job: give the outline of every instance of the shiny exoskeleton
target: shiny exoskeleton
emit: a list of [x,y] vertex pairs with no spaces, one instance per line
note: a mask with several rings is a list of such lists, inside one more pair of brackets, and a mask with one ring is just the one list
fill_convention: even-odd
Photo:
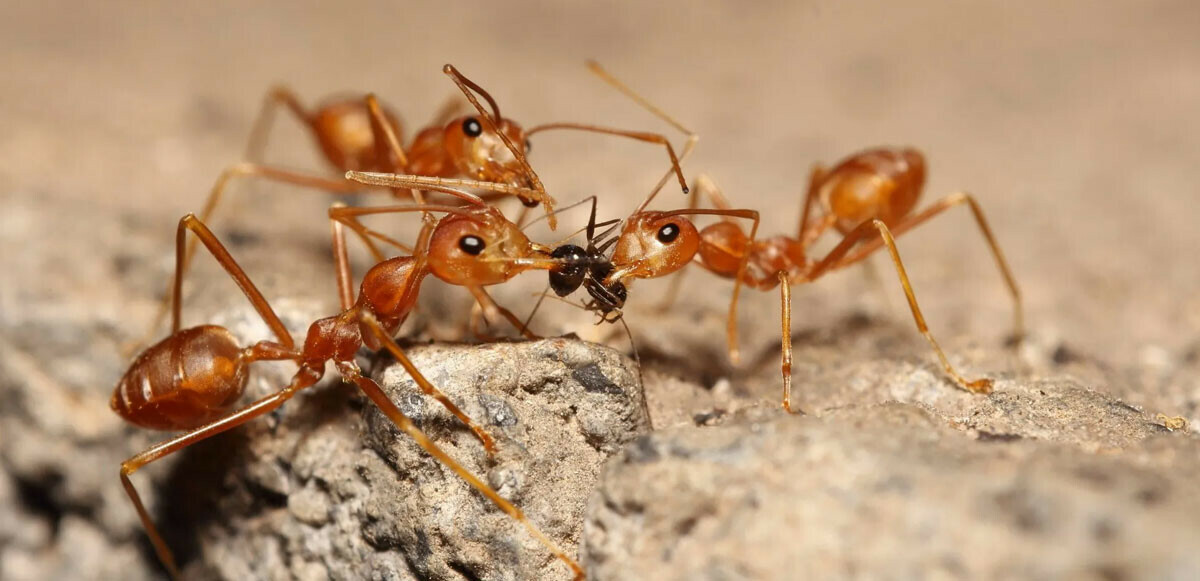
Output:
[[[926,164],[921,154],[913,148],[874,148],[851,156],[827,171],[817,166],[813,171],[797,235],[756,239],[754,228],[748,235],[738,224],[726,219],[699,230],[684,214],[698,211],[640,211],[629,217],[612,254],[614,270],[604,282],[609,285],[627,278],[653,278],[676,272],[698,257],[700,265],[714,274],[736,280],[728,328],[731,358],[737,358],[735,309],[738,289],[743,284],[762,291],[781,287],[783,350],[783,408],[794,411],[791,400],[790,286],[814,281],[830,271],[858,263],[880,248],[887,247],[900,279],[917,327],[933,348],[946,374],[965,390],[986,394],[993,388],[991,379],[968,380],[957,373],[931,334],[919,308],[893,238],[953,206],[967,204],[992,251],[1014,301],[1014,335],[1022,335],[1022,313],[1018,288],[978,204],[966,193],[956,193],[939,200],[922,212],[911,214],[925,181]],[[821,235],[832,228],[843,234],[840,242],[820,260],[810,259],[807,251]],[[710,197],[720,214],[733,215],[728,202],[706,175],[697,179],[698,194]],[[813,208],[818,208],[818,217],[810,219]]]
[[[616,242],[616,238],[602,241],[614,231],[616,221],[596,224],[596,200],[593,196],[590,216],[586,230],[587,248],[571,244],[563,244],[554,249],[551,256],[561,262],[549,270],[548,276],[551,289],[560,297],[568,296],[580,288],[584,288],[592,298],[584,307],[600,313],[602,322],[613,322],[620,318],[621,312],[628,295],[627,289],[623,282],[603,283],[613,269],[612,261],[604,253]],[[595,231],[598,226],[605,226],[613,224],[611,228],[597,235]]]
[[[524,526],[581,580],[584,573],[577,563],[544,535],[513,505],[443,452],[393,404],[374,381],[362,375],[354,359],[362,347],[390,352],[424,392],[437,400],[476,434],[490,455],[496,450],[492,437],[425,378],[391,338],[414,308],[421,282],[429,273],[451,284],[468,287],[489,312],[500,311],[482,287],[500,283],[526,270],[553,266],[549,248],[532,243],[517,226],[477,196],[445,188],[438,189],[468,202],[467,206],[404,206],[388,208],[331,208],[342,313],[313,322],[300,348],[253,283],[202,221],[189,214],[180,220],[176,242],[177,266],[173,289],[173,333],[140,353],[114,390],[111,407],[129,423],[153,429],[191,431],[152,447],[122,463],[120,478],[162,562],[175,578],[179,573],[172,554],[155,527],[129,477],[141,467],[204,439],[233,428],[273,410],[322,378],[330,361],[345,380],[355,384],[406,434]],[[239,286],[277,338],[241,348],[228,330],[214,325],[180,328],[181,269],[188,231],[196,235]],[[349,263],[342,226],[349,225],[368,235],[376,234],[357,223],[357,215],[411,211],[447,214],[443,218],[420,229],[416,254],[380,261],[364,275],[356,299],[351,295]],[[233,412],[232,408],[244,392],[250,363],[267,360],[292,360],[300,367],[286,387]],[[507,318],[517,324],[511,313],[503,312]]]

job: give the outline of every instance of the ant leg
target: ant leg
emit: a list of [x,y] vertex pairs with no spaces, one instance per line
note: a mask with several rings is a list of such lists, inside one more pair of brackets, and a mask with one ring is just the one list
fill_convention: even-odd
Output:
[[286,349],[294,349],[294,339],[257,288],[224,246],[202,221],[193,214],[186,214],[178,223],[176,238],[176,270],[172,282],[172,292],[170,296],[172,307],[172,333],[179,332],[181,325],[181,301],[185,259],[185,241],[189,230],[201,242],[239,287],[261,317]]
[[537,340],[541,338],[527,329],[521,320],[510,311],[496,303],[483,287],[479,286],[467,286],[468,290],[474,295],[478,304],[483,310],[485,316],[494,319],[497,315],[504,318],[528,340]]
[[595,125],[569,122],[559,122],[539,125],[526,131],[526,137],[538,132],[555,129],[566,129],[597,133],[624,137],[644,142],[657,144],[665,146],[673,169],[679,182],[682,191],[685,195],[690,192],[680,166],[680,160],[669,140],[664,136],[657,133],[626,130]]
[[[397,427],[411,438],[424,450],[451,470],[478,491],[509,516],[523,525],[533,538],[544,546],[570,569],[576,581],[582,581],[585,577],[584,571],[576,561],[560,548],[514,505],[502,497],[491,487],[452,458],[438,446],[406,416],[387,396],[380,386],[374,381],[350,369],[345,369],[343,373],[345,377],[358,386]],[[379,327],[371,327],[381,339],[386,339],[386,333],[381,333]],[[421,377],[418,373],[413,373],[414,379]]]
[[[740,353],[738,343],[738,338],[736,308],[741,288],[745,282],[749,263],[750,252],[745,252],[738,269],[731,298],[727,328],[728,349],[731,362],[736,365],[740,360]],[[750,220],[752,225],[746,244],[746,248],[753,248],[760,220],[758,211],[745,209],[697,209],[695,210],[676,210],[664,212],[662,216],[687,215],[709,215],[733,217]]]
[[[336,283],[340,306],[343,311],[350,309],[354,303],[353,282],[344,230],[344,223],[331,217],[330,219],[333,257],[334,257]],[[340,207],[336,203],[333,207]]]
[[[801,216],[798,229],[797,239],[801,240],[805,240],[816,237],[809,234],[809,229],[813,227],[809,222],[812,207],[816,200],[819,189],[827,174],[827,170],[820,164],[814,164],[810,171],[810,177],[808,189],[802,207]],[[827,226],[821,228],[822,231],[829,226]]]
[[[402,243],[374,230],[367,228],[357,218],[365,215],[388,214],[411,212],[461,212],[462,208],[453,206],[433,205],[416,205],[361,207],[347,207],[343,205],[334,205],[329,208],[329,217],[333,220],[341,222],[357,233],[376,261],[381,262],[387,259],[371,240],[373,238],[400,249],[404,253],[416,256],[423,252],[420,244],[414,247]],[[432,230],[432,225],[427,224],[422,227],[422,231]]]
[[295,94],[288,88],[284,86],[278,86],[273,88],[267,93],[260,111],[252,127],[251,136],[247,143],[243,158],[252,162],[258,162],[266,145],[266,139],[273,124],[275,107],[282,106],[292,112],[294,116],[308,127],[312,128],[312,117],[299,102]]
[[[276,409],[300,390],[310,386],[320,379],[320,370],[303,368],[288,386],[222,418],[182,435],[155,445],[122,462],[120,469],[120,480],[138,515],[160,559],[173,579],[180,579],[180,573],[172,553],[154,523],[130,478],[138,469],[196,443],[234,428]],[[256,353],[257,348],[253,347],[248,350],[247,360],[267,360],[292,358],[294,354],[273,357],[265,353]]]
[[479,303],[475,302],[471,307],[468,324],[469,331],[476,340],[483,342],[493,342],[501,340],[499,336],[493,335],[484,331],[483,328],[488,322],[483,313],[483,309]]
[[[398,129],[384,111],[376,96],[372,93],[365,96],[365,102],[368,110],[376,158],[380,160],[389,160],[388,169],[406,173],[409,166],[409,161],[398,136]],[[418,190],[404,189],[392,189],[393,196],[400,199],[410,199],[419,204],[425,204],[424,195]],[[423,219],[428,223],[432,220],[426,212]]]
[[411,376],[422,392],[434,398],[472,431],[481,442],[490,457],[494,456],[496,450],[495,441],[478,423],[473,420],[444,394],[423,376],[403,351],[380,325],[373,315],[364,312],[362,319],[383,346],[407,372]]
[[[938,200],[922,211],[898,222],[892,226],[892,231],[895,236],[899,236],[950,208],[963,204],[967,204],[984,238],[1003,277],[1014,304],[1014,339],[1019,343],[1024,335],[1024,323],[1023,306],[1019,288],[1001,249],[997,242],[980,206],[972,196],[964,192],[957,192]],[[877,240],[864,244],[845,259],[845,265],[860,261],[883,244]]]
[[793,356],[791,338],[791,281],[787,272],[782,271],[776,274],[780,282],[781,296],[781,309],[782,345],[781,368],[783,380],[783,393],[782,406],[788,413],[803,414],[799,408],[793,409],[791,399],[792,364]]
[[[226,169],[217,180],[200,212],[199,219],[204,222],[208,222],[220,201],[227,186],[233,178],[247,176],[259,176],[275,181],[337,193],[348,193],[362,190],[357,186],[343,180],[333,180],[250,163],[240,163]],[[141,338],[126,346],[125,350],[131,354],[136,351],[153,337],[170,307],[170,281],[168,287],[148,328]],[[187,247],[181,262],[177,258],[177,271],[186,271],[196,249],[196,240],[188,241]]]
[[[588,60],[586,64],[590,70],[605,82],[625,95],[652,114],[686,135],[687,139],[675,165],[660,180],[655,187],[634,213],[642,211],[661,190],[672,175],[690,155],[699,140],[699,135],[686,127],[667,113],[608,72],[596,61]],[[684,193],[689,192],[685,186]]]
[[370,121],[374,139],[375,148],[381,159],[387,159],[389,155],[394,156],[399,165],[399,169],[404,170],[409,164],[408,160],[397,134],[397,128],[386,115],[376,96],[372,93],[365,96],[366,105],[370,114]]
[[889,251],[918,329],[931,345],[939,359],[945,372],[961,387],[970,392],[983,394],[990,393],[992,389],[992,380],[985,378],[974,380],[966,380],[954,370],[945,354],[931,333],[916,300],[911,284],[896,247],[893,235],[885,223],[877,218],[860,225],[852,231],[824,258],[813,266],[805,278],[809,281],[815,280],[829,270],[843,267],[862,258],[855,256],[845,257],[849,250],[866,237],[877,231]]

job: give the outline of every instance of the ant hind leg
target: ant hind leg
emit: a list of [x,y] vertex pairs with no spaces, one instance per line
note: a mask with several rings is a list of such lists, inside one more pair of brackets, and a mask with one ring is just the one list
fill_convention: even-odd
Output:
[[894,237],[887,225],[881,220],[876,219],[863,223],[850,233],[824,258],[813,266],[806,278],[809,282],[816,279],[832,269],[841,268],[862,259],[861,251],[848,257],[848,252],[862,240],[873,233],[877,233],[888,250],[895,267],[912,314],[919,331],[931,345],[945,372],[962,388],[973,393],[987,394],[991,392],[993,385],[992,380],[985,378],[969,380],[960,375],[953,367],[942,349],[930,331],[917,302],[910,281],[895,244]]
[[[1014,344],[1019,345],[1024,335],[1024,317],[1022,300],[1019,288],[1003,253],[990,228],[981,208],[973,196],[964,192],[956,192],[936,201],[924,210],[897,222],[890,227],[894,236],[899,236],[932,218],[953,207],[963,204],[967,205],[992,254],[1013,302],[1013,332]],[[844,264],[850,264],[862,260],[885,243],[881,239],[862,244],[853,254],[846,257]]]

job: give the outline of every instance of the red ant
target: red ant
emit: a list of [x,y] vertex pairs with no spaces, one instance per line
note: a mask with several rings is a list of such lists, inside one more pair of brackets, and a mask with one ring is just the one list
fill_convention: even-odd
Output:
[[[371,93],[362,98],[333,98],[309,112],[290,89],[279,87],[269,92],[249,139],[245,161],[226,169],[216,181],[198,217],[207,224],[233,177],[254,176],[334,193],[351,193],[361,190],[361,185],[351,181],[326,178],[263,165],[255,162],[264,146],[277,107],[282,105],[309,128],[327,161],[342,171],[365,171],[387,173],[408,173],[439,178],[438,184],[449,186],[470,186],[470,181],[452,179],[460,175],[494,184],[489,189],[496,195],[516,195],[528,209],[540,203],[545,205],[549,228],[555,229],[554,201],[524,156],[530,148],[530,136],[538,132],[555,129],[572,129],[620,136],[665,146],[673,167],[678,168],[678,159],[670,142],[660,134],[624,130],[577,123],[548,123],[524,130],[515,122],[501,116],[498,104],[488,92],[447,63],[443,69],[479,114],[450,119],[455,108],[445,106],[432,125],[418,133],[407,150],[401,145],[399,118]],[[411,196],[418,205],[425,202],[420,190],[391,189],[396,197]],[[153,334],[169,308],[165,296],[147,334]],[[189,242],[181,268],[185,271],[196,248],[194,240]],[[675,173],[685,194],[688,190],[681,169]],[[479,102],[475,94],[481,95],[491,107],[490,114]],[[400,243],[396,245],[407,252],[413,250]]]
[[[250,279],[202,221],[190,214],[180,220],[176,238],[176,270],[172,285],[172,334],[142,352],[116,386],[110,405],[131,424],[153,429],[190,431],[150,448],[121,463],[120,478],[162,562],[175,578],[179,569],[130,480],[130,475],[149,463],[270,412],[323,377],[326,363],[332,361],[345,381],[353,382],[404,432],[517,521],[573,571],[576,579],[584,579],[583,570],[515,507],[443,452],[393,404],[374,381],[362,375],[354,359],[360,348],[387,349],[425,392],[436,399],[475,433],[491,456],[496,448],[492,437],[422,376],[391,337],[415,306],[421,280],[430,273],[448,282],[468,287],[486,309],[499,310],[482,287],[503,282],[528,269],[555,267],[560,261],[549,257],[549,249],[529,241],[518,227],[479,197],[436,184],[420,184],[430,190],[450,194],[468,203],[464,206],[413,205],[384,208],[330,208],[341,313],[312,323],[300,348]],[[277,341],[260,341],[249,347],[239,347],[229,331],[213,324],[181,329],[181,294],[186,237],[192,231],[231,276],[276,336]],[[414,255],[383,260],[364,275],[356,301],[351,295],[349,263],[342,226],[352,223],[366,237],[386,238],[357,224],[357,215],[413,211],[445,213],[435,226],[425,225],[420,231]],[[239,410],[230,412],[244,391],[251,362],[288,359],[300,365],[288,386]],[[505,310],[508,320],[519,323]],[[471,184],[485,189],[490,184]]]
[[[781,289],[783,408],[794,413],[791,401],[791,373],[790,286],[814,281],[828,272],[860,262],[885,245],[897,271],[918,330],[929,341],[946,373],[961,387],[973,393],[989,393],[993,387],[990,379],[967,380],[956,372],[931,333],[920,310],[893,239],[955,205],[967,204],[994,256],[1014,301],[1014,335],[1018,341],[1023,334],[1023,315],[1019,290],[979,205],[969,194],[958,192],[941,199],[919,213],[911,214],[924,184],[927,164],[917,150],[881,148],[864,151],[845,159],[829,170],[816,166],[812,173],[797,235],[756,240],[757,211],[733,209],[713,183],[703,175],[698,180],[698,193],[709,195],[718,211],[695,210],[700,196],[693,197],[690,209],[665,212],[643,210],[658,192],[657,187],[626,221],[610,259],[614,268],[602,282],[606,287],[633,278],[655,278],[678,271],[695,259],[709,272],[735,280],[727,332],[731,360],[738,361],[736,304],[741,284],[760,290]],[[689,146],[695,142],[695,135],[591,62],[592,70],[659,116],[690,135]],[[842,240],[820,260],[811,260],[806,253],[813,242],[830,227],[842,233]],[[699,230],[685,215],[698,213],[742,217],[754,220],[748,236],[736,222],[728,218]],[[822,216],[810,221],[811,210],[819,203]],[[691,153],[687,147],[682,158]]]
[[[337,192],[359,191],[359,185],[342,180],[320,178],[257,165],[277,107],[283,106],[302,122],[311,133],[326,160],[341,172],[352,171],[407,174],[444,178],[462,178],[517,187],[502,193],[516,195],[528,207],[544,204],[548,214],[552,214],[554,200],[546,192],[543,184],[514,144],[522,144],[520,151],[526,155],[531,148],[530,137],[535,133],[556,129],[569,129],[619,136],[664,146],[675,168],[678,159],[669,141],[661,134],[625,130],[580,123],[546,123],[526,130],[514,121],[501,116],[498,104],[491,94],[447,63],[443,69],[479,114],[452,118],[455,106],[443,107],[431,125],[418,132],[406,150],[401,143],[399,118],[372,94],[359,98],[335,98],[327,100],[311,111],[301,105],[297,96],[287,87],[275,87],[268,94],[247,146],[246,158],[250,163],[237,165],[225,172],[214,187],[205,206],[208,213],[215,206],[230,178],[240,175],[260,175],[271,179]],[[477,100],[476,94],[482,96],[490,106],[490,115]],[[677,175],[682,190],[687,193],[686,182],[680,171]],[[557,226],[552,216],[549,220],[552,230]],[[403,191],[392,190],[399,197]]]

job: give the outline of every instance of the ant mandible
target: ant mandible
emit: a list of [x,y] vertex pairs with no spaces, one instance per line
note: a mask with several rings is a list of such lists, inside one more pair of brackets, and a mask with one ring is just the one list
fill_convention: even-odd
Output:
[[[491,456],[495,451],[494,439],[426,379],[391,338],[415,305],[420,282],[428,273],[472,289],[481,302],[487,296],[481,286],[502,282],[529,268],[549,268],[556,263],[545,248],[532,243],[495,209],[474,195],[434,185],[435,190],[460,197],[469,207],[421,205],[390,208],[334,208],[330,210],[342,313],[313,322],[302,346],[297,350],[294,339],[243,270],[201,220],[190,214],[180,220],[176,238],[176,267],[172,296],[172,334],[142,352],[117,384],[110,406],[129,423],[156,430],[191,430],[145,450],[122,463],[119,477],[164,565],[176,579],[179,573],[171,552],[154,525],[129,477],[141,467],[268,413],[323,377],[326,363],[332,361],[344,380],[354,383],[406,434],[529,530],[532,535],[572,570],[577,580],[585,578],[579,565],[548,538],[517,508],[443,452],[389,400],[377,383],[362,374],[354,359],[360,347],[388,350],[427,395],[431,395],[473,431]],[[182,268],[188,231],[194,234],[232,277],[277,338],[241,348],[228,330],[211,324],[181,329]],[[357,300],[351,301],[349,263],[342,226],[360,213],[400,212],[413,211],[446,213],[434,227],[423,226],[417,242],[417,254],[385,260],[368,271],[363,278]],[[292,360],[300,367],[287,386],[236,411],[230,411],[245,390],[249,366],[255,361]]]
[[[614,270],[602,281],[605,286],[617,284],[628,278],[655,278],[678,271],[695,259],[712,273],[735,280],[727,331],[731,361],[738,362],[736,304],[741,284],[760,290],[781,289],[782,363],[783,389],[782,408],[795,413],[791,399],[791,285],[813,282],[830,271],[858,263],[885,245],[895,266],[916,325],[935,352],[944,370],[961,388],[974,393],[989,393],[993,387],[990,379],[969,380],[957,373],[929,330],[893,239],[948,209],[966,203],[990,249],[1014,301],[1014,337],[1018,342],[1023,334],[1023,311],[1018,286],[977,201],[967,193],[958,192],[940,199],[921,212],[912,213],[924,184],[927,167],[923,156],[913,148],[877,148],[851,155],[828,171],[818,165],[812,171],[797,235],[756,240],[757,217],[748,235],[728,217],[699,231],[684,214],[709,213],[741,217],[758,216],[752,210],[733,210],[718,188],[705,176],[700,176],[690,209],[665,212],[644,210],[660,188],[654,190],[626,221],[610,258]],[[590,64],[599,75],[667,122],[689,134],[689,144],[694,143],[696,135],[594,64]],[[808,258],[808,248],[831,227],[842,234],[842,240],[819,261]],[[721,212],[705,212],[694,209],[702,196],[708,196]],[[821,216],[810,220],[814,207],[819,205]],[[680,159],[685,159],[691,150],[687,147]]]
[[[362,98],[333,99],[310,111],[303,107],[293,92],[281,86],[270,91],[252,131],[244,161],[225,170],[217,179],[198,215],[207,224],[233,178],[253,176],[333,193],[351,193],[361,190],[360,184],[258,164],[277,107],[283,106],[310,129],[327,161],[342,171],[365,171],[385,173],[410,173],[443,179],[442,184],[464,186],[467,182],[452,179],[459,175],[508,187],[493,194],[517,196],[527,208],[544,204],[550,229],[555,230],[554,201],[526,159],[531,134],[552,129],[571,129],[620,136],[665,146],[683,192],[688,191],[674,148],[663,135],[576,123],[547,123],[524,131],[518,123],[501,116],[498,104],[488,92],[448,63],[443,69],[475,109],[478,115],[450,119],[453,108],[444,107],[431,126],[419,132],[407,150],[401,145],[399,118],[371,93]],[[168,306],[165,294],[147,334],[152,334],[165,316]],[[421,190],[390,189],[396,197],[411,196],[416,203],[425,203]],[[189,241],[181,267],[185,272],[197,246],[194,240]],[[481,95],[491,107],[489,113],[474,95]],[[401,243],[400,248],[412,251]],[[523,222],[524,212],[517,222]]]

